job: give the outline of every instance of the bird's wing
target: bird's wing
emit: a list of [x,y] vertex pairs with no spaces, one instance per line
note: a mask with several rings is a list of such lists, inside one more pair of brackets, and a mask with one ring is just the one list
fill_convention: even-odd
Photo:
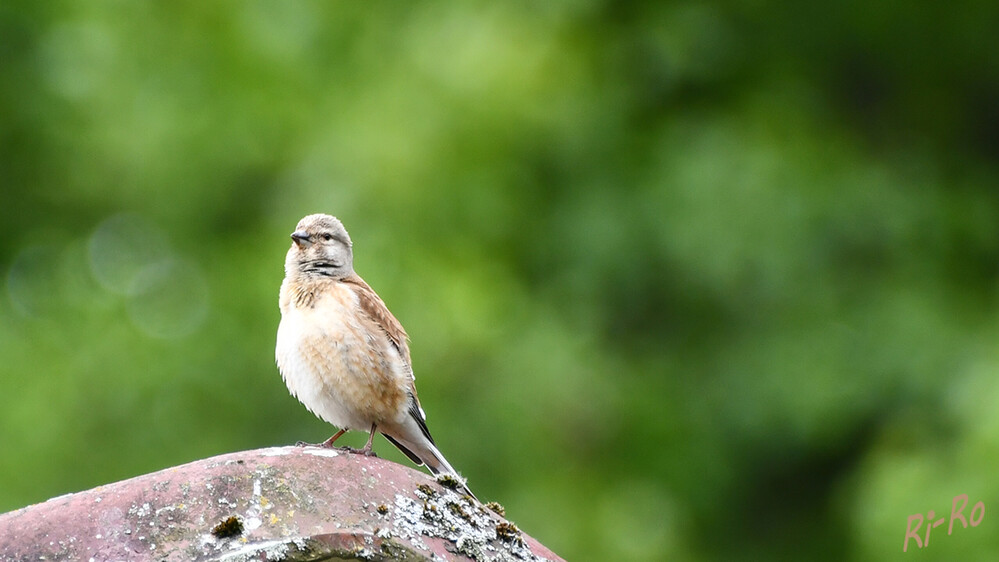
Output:
[[411,360],[408,345],[408,336],[400,322],[390,312],[382,300],[368,284],[360,277],[355,274],[340,280],[352,288],[358,296],[361,309],[382,329],[397,349],[411,372]]
[[[381,327],[397,349],[408,367],[411,378],[409,411],[410,415],[416,422],[423,436],[433,444],[433,439],[426,424],[426,415],[420,404],[417,394],[411,363],[410,352],[408,346],[408,336],[401,324],[391,313],[380,297],[375,292],[362,278],[355,274],[342,280],[352,288],[358,296],[361,309]],[[394,440],[392,441],[412,459],[413,454]]]

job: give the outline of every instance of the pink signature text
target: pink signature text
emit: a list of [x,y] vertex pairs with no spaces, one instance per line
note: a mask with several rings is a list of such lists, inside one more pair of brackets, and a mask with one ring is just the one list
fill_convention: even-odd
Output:
[[[961,494],[953,498],[950,517],[941,517],[935,520],[936,514],[934,510],[928,511],[925,517],[920,513],[909,515],[903,546],[903,552],[907,552],[910,538],[914,540],[917,547],[921,549],[929,546],[931,530],[943,524],[949,519],[947,535],[951,535],[956,521],[961,523],[964,528],[970,527],[976,527],[981,523],[984,516],[985,507],[983,501],[978,501],[973,507],[969,515],[965,516],[964,511],[969,501],[969,495]],[[919,531],[925,520],[925,532],[922,539],[919,535]]]

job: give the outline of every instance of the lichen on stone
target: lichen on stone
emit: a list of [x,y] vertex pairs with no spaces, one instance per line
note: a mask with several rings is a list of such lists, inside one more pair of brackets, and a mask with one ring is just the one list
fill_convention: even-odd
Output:
[[397,494],[393,512],[393,526],[396,536],[425,551],[430,552],[422,538],[442,538],[452,544],[447,549],[479,561],[508,560],[523,560],[534,561],[542,559],[534,555],[520,536],[520,532],[514,524],[503,521],[498,522],[482,505],[451,490],[445,490],[441,493],[427,494],[419,488],[414,497]]
[[212,529],[211,534],[218,538],[222,539],[229,538],[241,535],[243,531],[243,525],[239,519],[234,516],[230,516],[219,523]]

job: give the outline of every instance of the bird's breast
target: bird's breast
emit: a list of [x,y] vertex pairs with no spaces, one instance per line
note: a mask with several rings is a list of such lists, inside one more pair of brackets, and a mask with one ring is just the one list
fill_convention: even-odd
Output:
[[282,317],[277,336],[276,357],[279,369],[291,393],[321,418],[340,427],[367,429],[371,424],[395,417],[397,412],[405,409],[407,381],[399,376],[409,370],[380,328],[361,312],[356,294],[341,284],[331,283],[316,293],[310,306],[296,306],[294,300],[282,299]]

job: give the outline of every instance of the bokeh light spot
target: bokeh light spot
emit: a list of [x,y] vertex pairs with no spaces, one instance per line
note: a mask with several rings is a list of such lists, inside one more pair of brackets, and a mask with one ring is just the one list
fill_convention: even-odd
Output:
[[136,281],[137,276],[146,268],[170,257],[170,251],[165,235],[147,220],[137,215],[129,214],[121,214],[110,217],[101,223],[90,238],[88,246],[91,270],[96,280],[107,290],[117,294],[126,295],[136,288],[142,287]]
[[150,336],[160,338],[173,338],[187,335],[195,331],[203,322],[208,312],[208,291],[206,282],[200,268],[191,262],[169,259],[145,267],[136,275],[129,293],[128,312],[131,321],[143,332]]

